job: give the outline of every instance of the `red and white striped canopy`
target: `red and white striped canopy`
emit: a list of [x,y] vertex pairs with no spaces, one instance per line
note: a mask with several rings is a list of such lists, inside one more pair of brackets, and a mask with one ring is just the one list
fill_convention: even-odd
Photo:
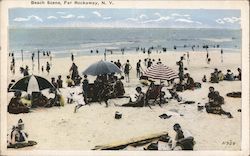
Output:
[[159,64],[157,64],[152,66],[145,71],[144,76],[146,76],[153,79],[168,80],[169,80],[173,79],[178,78],[178,74],[175,71],[161,63]]

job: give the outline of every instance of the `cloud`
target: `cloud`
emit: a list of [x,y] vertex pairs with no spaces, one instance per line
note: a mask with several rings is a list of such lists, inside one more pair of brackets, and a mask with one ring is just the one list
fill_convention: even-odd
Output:
[[225,24],[225,23],[222,19],[219,19],[215,20],[218,24]]
[[164,17],[162,16],[160,17],[156,19],[154,19],[148,20],[141,22],[145,24],[146,23],[159,22],[166,21],[170,19],[172,19],[168,16]]
[[175,22],[181,22],[190,23],[194,23],[194,21],[187,19],[179,18],[181,19],[176,19]]
[[198,21],[194,22],[201,25],[202,25],[202,23]]
[[18,22],[22,22],[29,21],[33,19],[40,22],[44,22],[43,21],[40,17],[33,15],[29,16],[27,18],[19,17],[14,19],[14,21]]
[[63,15],[67,13],[63,12],[59,12],[61,11],[55,13],[59,14],[63,14]]
[[190,17],[190,15],[186,14],[182,15],[184,14],[172,13],[171,16],[178,17]]
[[215,21],[216,23],[221,24],[229,23],[233,24],[237,22],[240,22],[240,18],[236,17],[225,17],[221,19],[216,19]]
[[103,20],[107,20],[111,19],[111,17],[103,17]]
[[128,18],[125,20],[130,21],[138,21],[138,19],[136,18]]
[[53,16],[48,16],[47,19],[57,19],[57,17]]
[[175,22],[179,22],[188,23],[195,23],[201,25],[202,25],[202,23],[198,21],[194,21],[190,19],[178,18],[180,19],[176,19]]
[[61,18],[69,19],[70,18],[74,18],[76,16],[72,14],[67,14],[69,15],[61,16]]
[[92,13],[97,16],[99,17],[103,16],[97,11],[93,11]]
[[222,19],[225,20],[223,21],[230,23],[234,23],[240,20],[240,18],[234,17],[229,18],[231,17],[226,17]]
[[138,17],[141,19],[147,19],[148,17],[144,14],[142,14]]
[[84,19],[86,17],[84,16],[80,15],[82,16],[77,16],[78,19]]
[[155,13],[153,14],[160,17],[161,17],[161,14],[157,12]]

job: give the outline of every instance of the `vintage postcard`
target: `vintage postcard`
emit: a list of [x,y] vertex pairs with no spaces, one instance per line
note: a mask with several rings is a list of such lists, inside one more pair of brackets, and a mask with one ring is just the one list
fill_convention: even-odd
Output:
[[159,155],[235,155],[244,156],[249,155],[249,1],[121,1],[53,0],[1,0],[1,7],[1,140],[1,155]]

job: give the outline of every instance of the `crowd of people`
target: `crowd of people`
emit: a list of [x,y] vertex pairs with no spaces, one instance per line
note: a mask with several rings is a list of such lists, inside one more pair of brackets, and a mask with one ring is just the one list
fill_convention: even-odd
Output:
[[[238,68],[237,67],[238,75],[234,75],[229,68],[226,73],[227,74],[223,74],[223,72],[222,71],[217,69],[218,68],[215,68],[213,73],[211,73],[210,80],[209,82],[214,83],[219,83],[219,82],[224,80],[229,81],[233,81],[237,80],[241,81],[241,70],[242,69]],[[206,77],[205,74],[202,80],[204,82],[208,81],[206,79]]]

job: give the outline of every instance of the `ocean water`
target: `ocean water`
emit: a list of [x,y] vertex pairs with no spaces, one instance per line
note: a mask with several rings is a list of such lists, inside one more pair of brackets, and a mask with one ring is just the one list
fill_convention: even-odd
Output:
[[[44,51],[50,51],[55,56],[59,57],[70,56],[71,52],[77,55],[103,55],[105,49],[111,49],[115,53],[121,53],[121,49],[124,48],[125,52],[137,52],[135,47],[146,48],[146,50],[152,46],[160,50],[164,47],[169,51],[173,51],[174,46],[177,46],[176,51],[192,51],[191,45],[196,45],[195,49],[203,50],[202,45],[210,45],[211,49],[215,45],[220,45],[220,48],[226,49],[224,51],[236,50],[240,51],[241,47],[241,30],[217,29],[184,29],[152,28],[101,28],[97,29],[91,28],[27,28],[24,29],[9,29],[9,52],[15,52],[15,57],[20,58],[22,49],[24,52],[24,57],[31,57],[31,52]],[[98,50],[99,54],[96,54],[96,50]],[[89,52],[93,50],[92,54]]]

